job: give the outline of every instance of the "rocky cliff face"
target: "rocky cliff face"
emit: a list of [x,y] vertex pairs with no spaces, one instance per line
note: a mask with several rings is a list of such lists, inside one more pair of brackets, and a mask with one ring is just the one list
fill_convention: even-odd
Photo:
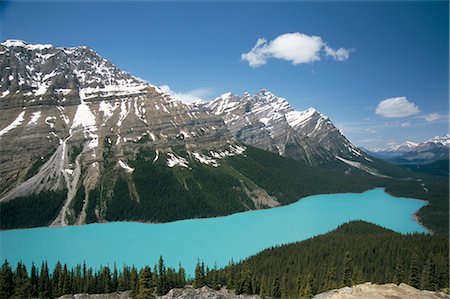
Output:
[[[303,161],[311,165],[327,165],[340,168],[344,165],[367,170],[371,168],[371,161],[369,157],[350,142],[334,125],[329,118],[313,108],[302,111],[295,111],[284,98],[279,97],[267,90],[262,90],[254,95],[246,93],[240,97],[230,93],[226,93],[218,97],[214,101],[202,104],[205,108],[210,110],[215,114],[222,117],[227,127],[236,139],[244,143],[277,153],[283,156]],[[369,171],[375,173],[377,171]]]

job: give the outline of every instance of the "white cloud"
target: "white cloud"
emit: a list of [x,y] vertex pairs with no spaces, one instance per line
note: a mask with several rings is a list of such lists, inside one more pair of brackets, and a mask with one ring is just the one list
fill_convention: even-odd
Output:
[[332,57],[333,59],[341,61],[349,58],[349,50],[342,48],[334,49],[326,45],[320,36],[311,36],[297,32],[294,33],[288,33],[280,35],[270,42],[263,38],[259,38],[253,48],[249,52],[241,54],[241,59],[247,61],[251,67],[257,67],[266,64],[269,58],[276,58],[292,62],[295,65],[317,61],[321,60],[321,51],[324,50],[326,55]]
[[336,60],[341,61],[347,60],[349,58],[350,52],[348,49],[341,48],[337,49],[334,49],[326,45],[324,49],[327,56],[330,56]]
[[384,100],[379,103],[376,109],[375,113],[380,116],[387,118],[401,118],[410,116],[418,114],[421,110],[413,103],[408,101],[406,97],[396,97],[394,98],[389,98]]
[[443,116],[437,113],[432,113],[425,115],[424,118],[426,121],[431,122],[436,121],[442,118],[443,118]]
[[169,94],[175,99],[181,101],[185,103],[191,103],[200,101],[204,101],[207,98],[213,95],[215,91],[213,88],[205,87],[199,88],[184,92],[178,92],[174,91],[167,85],[163,85],[158,88]]
[[411,126],[411,122],[409,121],[408,121],[401,123],[400,126],[403,127],[410,127]]

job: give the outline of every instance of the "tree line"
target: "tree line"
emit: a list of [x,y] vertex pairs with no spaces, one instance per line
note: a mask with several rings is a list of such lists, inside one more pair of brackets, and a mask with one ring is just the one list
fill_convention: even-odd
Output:
[[107,266],[103,266],[96,270],[91,267],[87,267],[85,263],[69,269],[66,264],[57,262],[52,272],[44,261],[39,269],[33,263],[29,272],[23,263],[19,262],[14,271],[8,261],[4,262],[0,270],[0,298],[56,298],[66,294],[89,293],[89,294],[108,293],[122,291],[130,291],[131,296],[138,299],[153,298],[157,295],[164,295],[171,289],[185,286],[187,282],[184,268],[180,265],[178,269],[166,267],[162,256],[152,270],[148,265],[138,269],[134,266],[124,266],[119,270],[115,264],[112,269]]

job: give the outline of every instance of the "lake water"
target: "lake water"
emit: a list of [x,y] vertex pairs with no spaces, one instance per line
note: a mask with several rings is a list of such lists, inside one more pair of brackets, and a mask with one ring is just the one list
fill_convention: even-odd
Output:
[[414,220],[413,214],[427,202],[413,199],[394,197],[377,188],[363,193],[319,195],[307,197],[291,205],[272,209],[245,212],[223,217],[187,220],[158,224],[150,224],[123,222],[54,228],[40,228],[4,231],[0,232],[1,250],[0,254],[2,262],[6,259],[15,266],[20,259],[28,266],[33,260],[39,267],[43,260],[47,260],[52,270],[57,260],[72,266],[85,260],[88,265],[94,267],[116,263],[119,267],[124,264],[140,266],[147,264],[154,265],[162,254],[167,265],[177,267],[180,262],[191,275],[199,258],[209,265],[225,266],[231,259],[237,261],[272,246],[303,240],[329,231],[346,222],[353,220],[364,220],[403,233],[411,233],[415,232],[426,233],[427,231]]

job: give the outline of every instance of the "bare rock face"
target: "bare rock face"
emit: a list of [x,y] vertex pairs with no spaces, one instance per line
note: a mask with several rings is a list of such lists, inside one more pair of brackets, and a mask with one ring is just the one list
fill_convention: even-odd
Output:
[[185,288],[178,288],[170,290],[166,295],[158,297],[160,299],[176,299],[174,298],[181,299],[233,299],[237,298],[248,299],[260,299],[261,297],[257,295],[237,295],[230,291],[224,288],[217,291],[206,286],[198,289],[195,289],[190,286],[186,286]]
[[64,295],[58,298],[59,299],[130,299],[132,298],[129,291],[125,292],[110,293],[104,294],[80,294],[68,295]]
[[364,153],[347,140],[327,117],[313,108],[302,111],[295,111],[284,98],[279,97],[267,90],[262,90],[254,95],[245,92],[242,96],[237,96],[230,93],[226,93],[218,97],[213,101],[204,105],[215,114],[221,116],[231,133],[241,142],[291,158],[303,161],[311,165],[318,165],[338,163],[343,162],[335,157],[364,162],[368,162]]
[[403,283],[399,285],[391,284],[378,285],[369,283],[360,284],[352,287],[346,287],[319,294],[314,297],[316,299],[355,299],[359,298],[372,299],[427,299],[450,298],[450,295],[440,292],[427,291],[415,289],[415,288]]

